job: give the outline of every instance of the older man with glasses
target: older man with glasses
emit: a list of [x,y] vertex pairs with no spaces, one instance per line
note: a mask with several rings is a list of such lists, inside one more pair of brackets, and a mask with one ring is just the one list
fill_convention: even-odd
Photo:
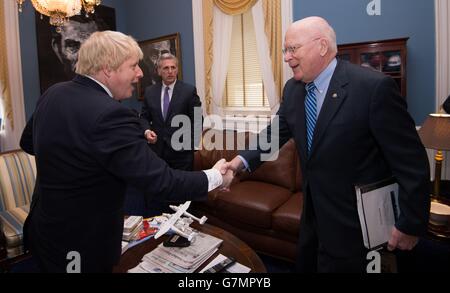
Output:
[[[336,59],[337,49],[335,31],[322,17],[309,17],[292,24],[285,35],[284,61],[291,67],[294,77],[286,83],[279,112],[279,129],[266,128],[261,135],[268,136],[278,132],[280,147],[292,137],[296,143],[302,169],[304,198],[299,237],[297,266],[299,271],[340,272],[365,272],[367,267],[367,250],[364,245],[356,204],[355,185],[372,183],[394,176],[400,185],[400,217],[392,231],[388,249],[412,250],[416,244],[419,236],[426,233],[429,213],[429,167],[425,150],[416,132],[414,123],[407,111],[406,102],[400,95],[395,82],[389,76]],[[261,150],[242,152],[227,165],[236,172],[243,170],[254,171],[262,163],[260,159]]]

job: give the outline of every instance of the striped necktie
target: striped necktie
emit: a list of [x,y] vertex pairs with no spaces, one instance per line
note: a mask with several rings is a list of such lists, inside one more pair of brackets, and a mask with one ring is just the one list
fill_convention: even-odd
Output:
[[316,88],[315,84],[312,82],[306,85],[306,89],[307,93],[305,100],[306,123],[307,131],[307,142],[308,154],[310,154],[316,122],[317,118],[317,103],[315,90]]

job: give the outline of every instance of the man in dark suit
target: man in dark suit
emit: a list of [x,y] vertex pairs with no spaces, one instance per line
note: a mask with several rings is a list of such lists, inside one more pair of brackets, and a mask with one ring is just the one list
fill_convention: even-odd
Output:
[[[202,118],[201,103],[195,87],[177,79],[178,73],[178,59],[170,53],[164,53],[157,60],[157,69],[162,81],[146,88],[141,114],[141,122],[143,126],[143,132],[152,150],[172,168],[189,171],[193,169],[194,149],[198,145],[202,127]],[[127,211],[145,216],[151,216],[170,211],[169,204],[158,199],[146,200],[131,186],[127,192],[125,206]],[[174,135],[183,129],[189,131],[182,136]],[[175,119],[184,119],[183,123],[177,123]]]
[[188,172],[172,169],[152,151],[148,147],[147,142],[143,137],[139,117],[118,101],[131,96],[136,82],[143,76],[138,64],[142,52],[134,39],[119,32],[105,31],[93,33],[81,46],[76,67],[77,76],[71,81],[56,84],[47,90],[39,100],[36,109],[23,134],[21,145],[27,152],[35,154],[37,167],[37,181],[30,212],[24,230],[27,245],[43,271],[50,272],[80,271],[85,272],[109,272],[120,257],[123,226],[123,203],[126,184],[134,185],[149,197],[163,196],[168,200],[205,200],[208,191],[231,179],[232,175],[222,177],[219,163],[214,169],[197,172]]
[[[197,135],[197,141],[194,141],[194,129],[200,134],[202,125],[201,103],[195,87],[180,80],[177,80],[178,70],[178,61],[176,57],[169,53],[164,53],[157,62],[158,73],[163,81],[148,87],[145,92],[145,98],[143,102],[141,116],[145,130],[144,134],[154,152],[169,164],[171,168],[186,170],[192,170],[193,166],[193,161],[194,149],[199,143]],[[184,137],[179,141],[172,141],[173,134],[187,125],[171,126],[173,119],[179,115],[183,115],[188,118],[190,134]],[[198,112],[198,116],[193,115],[196,109]],[[187,148],[182,148],[184,142]],[[189,140],[186,144],[185,139]]]
[[[285,36],[284,59],[292,69],[294,77],[285,84],[283,99],[278,113],[279,129],[268,128],[259,135],[267,135],[279,140],[281,147],[290,137],[295,140],[300,158],[304,183],[303,188],[304,202],[300,228],[297,266],[299,271],[340,272],[365,272],[367,264],[367,251],[364,246],[356,205],[355,185],[371,183],[394,176],[399,183],[400,217],[392,231],[387,249],[411,250],[416,244],[419,236],[426,233],[429,213],[429,168],[425,150],[416,132],[414,123],[407,111],[406,102],[400,95],[394,81],[383,74],[336,59],[337,48],[335,32],[325,20],[319,17],[310,17],[291,24]],[[246,168],[253,172],[261,163],[260,150],[243,152],[229,163],[229,167],[236,171]]]

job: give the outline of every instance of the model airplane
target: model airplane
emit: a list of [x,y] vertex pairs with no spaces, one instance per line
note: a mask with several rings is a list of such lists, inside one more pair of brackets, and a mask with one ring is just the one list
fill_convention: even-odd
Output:
[[[188,201],[181,205],[177,206],[170,205],[170,208],[176,212],[173,214],[164,214],[161,218],[167,220],[162,220],[159,230],[155,235],[155,240],[169,231],[173,231],[179,235],[184,237],[191,241],[196,234],[192,228],[189,225],[195,220],[202,224],[206,223],[207,217],[204,216],[200,219],[194,216],[186,211],[189,207],[191,202]],[[181,218],[182,214],[189,218]]]

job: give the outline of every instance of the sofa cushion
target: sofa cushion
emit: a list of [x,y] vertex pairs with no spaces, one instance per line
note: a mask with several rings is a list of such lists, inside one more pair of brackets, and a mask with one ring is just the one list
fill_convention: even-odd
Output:
[[278,154],[277,160],[264,162],[259,168],[255,170],[251,173],[246,175],[245,173],[240,177],[241,181],[248,180],[258,181],[265,182],[277,185],[288,189],[292,191],[296,191],[297,189],[295,176],[296,174],[296,164],[297,164],[295,151],[295,142],[291,139],[281,148]]
[[291,198],[282,205],[273,213],[272,224],[274,230],[278,230],[286,232],[293,235],[297,235],[299,231],[299,226],[303,205],[303,193],[297,192],[291,196]]
[[257,227],[270,229],[272,226],[272,212],[282,205],[291,196],[291,192],[284,188],[275,185],[254,181],[246,181],[232,186],[231,192],[219,192],[215,200],[215,206],[217,210],[217,215],[223,219],[230,218]]
[[8,257],[13,257],[16,255],[10,255],[15,251],[21,251],[21,248],[17,248],[22,246],[23,232],[23,227],[25,220],[28,215],[29,211],[29,204],[24,206],[5,211],[0,212],[0,220],[2,223],[2,227],[6,240],[6,247],[8,251]]

